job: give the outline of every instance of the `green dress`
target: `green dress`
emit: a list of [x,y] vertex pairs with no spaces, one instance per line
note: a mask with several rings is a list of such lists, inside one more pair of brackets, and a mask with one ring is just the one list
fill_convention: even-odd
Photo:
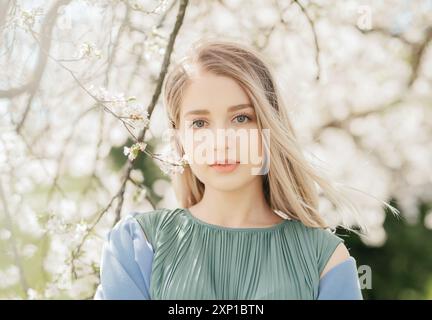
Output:
[[164,208],[139,213],[135,216],[154,252],[150,284],[150,296],[155,299],[317,299],[321,272],[337,246],[345,240],[325,229],[308,227],[299,221],[287,219],[273,226],[262,228],[237,228],[225,227],[207,223],[192,215],[188,208],[179,208],[171,209]]

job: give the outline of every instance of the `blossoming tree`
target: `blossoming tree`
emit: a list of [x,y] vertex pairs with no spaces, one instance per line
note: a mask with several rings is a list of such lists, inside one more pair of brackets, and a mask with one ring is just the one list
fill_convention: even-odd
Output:
[[[169,173],[182,171],[184,161],[167,150],[163,135],[167,129],[160,97],[162,84],[170,65],[200,36],[230,36],[253,45],[267,55],[278,71],[277,77],[290,103],[290,111],[300,138],[313,162],[319,160],[334,178],[385,200],[396,199],[404,217],[411,222],[418,218],[418,203],[432,201],[432,110],[429,105],[432,98],[431,1],[380,1],[364,5],[357,1],[198,1],[102,0],[94,1],[60,0],[48,2],[15,0],[0,2],[0,74],[0,298],[91,298],[98,283],[100,252],[107,231],[127,212],[175,205],[175,199],[169,183]],[[365,197],[359,199],[372,233],[362,241],[369,246],[380,246],[387,240],[383,225],[385,211],[378,201]],[[333,207],[322,198],[322,212],[330,217]],[[432,229],[432,212],[423,222]]]

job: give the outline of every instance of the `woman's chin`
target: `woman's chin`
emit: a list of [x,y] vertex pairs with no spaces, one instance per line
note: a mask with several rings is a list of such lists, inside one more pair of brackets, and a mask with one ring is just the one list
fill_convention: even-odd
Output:
[[232,191],[241,189],[247,186],[251,183],[251,178],[253,179],[251,175],[239,174],[234,174],[230,175],[212,175],[211,177],[207,177],[205,184],[210,186],[215,189],[223,191]]

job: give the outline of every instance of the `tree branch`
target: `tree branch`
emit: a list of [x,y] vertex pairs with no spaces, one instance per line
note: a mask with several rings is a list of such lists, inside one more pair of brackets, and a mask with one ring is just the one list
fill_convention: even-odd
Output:
[[[188,4],[188,0],[181,0],[174,27],[171,33],[165,53],[161,69],[156,86],[155,91],[152,97],[150,104],[147,109],[150,118],[152,114],[161,93],[162,85],[164,81],[168,68],[170,60],[171,55],[173,51],[175,41],[179,32],[181,26],[182,26],[186,10]],[[115,219],[114,223],[120,220],[121,213],[126,185],[133,167],[133,162],[128,160],[127,164],[126,171],[123,178],[122,183],[120,190],[119,202],[116,209],[115,214]],[[143,141],[146,131],[145,127],[138,136],[138,141]]]
[[319,60],[320,48],[319,46],[317,34],[314,22],[306,9],[298,0],[294,0],[294,4],[295,2],[299,7],[305,16],[310,26],[312,31],[315,48],[315,61],[317,68],[316,80],[319,81],[320,77],[321,69]]

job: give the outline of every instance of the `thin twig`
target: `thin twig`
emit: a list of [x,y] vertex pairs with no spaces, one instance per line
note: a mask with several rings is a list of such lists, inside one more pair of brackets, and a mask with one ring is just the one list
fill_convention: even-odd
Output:
[[304,6],[298,0],[294,0],[294,4],[295,2],[299,7],[305,16],[310,26],[312,31],[315,48],[315,60],[317,68],[316,80],[319,81],[320,77],[321,69],[319,60],[320,50],[317,34],[314,21],[313,20]]

